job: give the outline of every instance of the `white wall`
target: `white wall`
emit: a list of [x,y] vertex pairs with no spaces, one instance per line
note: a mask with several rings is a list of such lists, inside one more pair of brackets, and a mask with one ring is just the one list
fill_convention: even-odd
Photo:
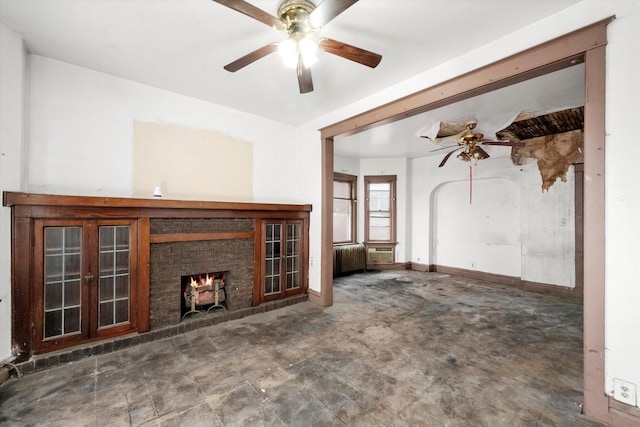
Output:
[[[0,181],[0,191],[20,191],[23,187],[23,167],[25,155],[24,139],[25,113],[24,93],[27,85],[26,72],[27,55],[23,45],[22,38],[4,25],[0,23]],[[11,226],[10,207],[0,207],[0,326],[0,363],[11,358],[11,280],[10,272],[11,268]]]
[[189,128],[217,130],[228,135],[254,144],[254,202],[303,202],[296,197],[294,164],[296,158],[295,129],[289,126],[205,102],[36,55],[30,55],[30,88],[29,151],[26,190],[30,192],[61,194],[128,196],[132,194],[133,137],[134,121],[173,124]]
[[[606,344],[606,391],[611,392],[614,377],[640,385],[640,336],[637,332],[640,320],[640,270],[635,267],[640,256],[640,240],[629,236],[640,236],[640,192],[637,188],[635,173],[640,152],[640,145],[634,139],[637,116],[637,101],[640,97],[640,81],[637,77],[640,61],[636,39],[640,25],[640,2],[636,0],[585,0],[558,13],[486,45],[364,99],[305,124],[303,128],[316,130],[447,80],[614,15],[616,19],[608,25],[606,105],[606,198],[605,202],[606,218],[606,280],[606,320],[605,324]],[[320,144],[320,138],[316,137],[299,142],[306,144]],[[311,242],[318,254],[320,242]],[[425,256],[414,253],[413,258]],[[414,188],[422,183],[414,182]]]
[[[473,168],[473,200],[469,205],[469,164],[453,158],[442,168],[437,167],[442,156],[425,157],[413,161],[412,193],[413,213],[413,257],[411,261],[423,264],[435,264],[519,277],[527,281],[570,287],[575,286],[575,229],[574,183],[572,169],[567,175],[567,183],[558,181],[546,192],[541,192],[541,177],[534,161],[516,168],[509,158],[493,156],[480,162]],[[456,259],[438,235],[460,240],[465,238],[461,226],[473,218],[487,231],[467,236],[467,244],[485,247],[481,254],[459,252]],[[466,206],[458,205],[462,201],[451,197],[438,200],[441,192],[450,186],[455,186],[456,194],[464,199]],[[517,214],[517,218],[500,218],[507,211]],[[446,232],[441,229],[458,224],[457,229]],[[501,221],[502,225],[496,228],[495,221]],[[443,207],[437,203],[449,203]],[[448,217],[437,216],[438,212]],[[495,210],[500,206],[500,212]]]

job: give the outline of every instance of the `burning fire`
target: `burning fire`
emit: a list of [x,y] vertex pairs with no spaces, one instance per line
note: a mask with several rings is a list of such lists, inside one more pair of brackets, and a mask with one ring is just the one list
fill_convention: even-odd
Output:
[[191,295],[194,299],[196,304],[209,304],[214,302],[213,290],[215,290],[214,281],[218,279],[219,283],[218,288],[224,287],[225,280],[224,275],[218,278],[214,275],[206,274],[206,277],[198,276],[197,280],[192,276],[190,277]]

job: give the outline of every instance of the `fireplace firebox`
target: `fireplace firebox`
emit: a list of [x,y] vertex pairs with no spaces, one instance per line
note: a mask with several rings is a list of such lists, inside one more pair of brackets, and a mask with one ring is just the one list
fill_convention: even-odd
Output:
[[181,292],[180,296],[181,318],[183,320],[191,315],[198,314],[208,313],[213,310],[218,309],[226,310],[226,284],[228,272],[212,272],[181,276]]

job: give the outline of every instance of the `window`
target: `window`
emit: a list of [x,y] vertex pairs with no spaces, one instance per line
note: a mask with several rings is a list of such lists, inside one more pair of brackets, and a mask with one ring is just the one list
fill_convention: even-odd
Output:
[[365,176],[365,195],[366,199],[365,210],[365,242],[374,242],[395,243],[395,233],[396,175],[386,175],[384,176]]
[[355,243],[357,238],[356,233],[356,220],[357,176],[339,173],[334,173],[333,190],[334,195],[333,200],[333,244],[348,243]]

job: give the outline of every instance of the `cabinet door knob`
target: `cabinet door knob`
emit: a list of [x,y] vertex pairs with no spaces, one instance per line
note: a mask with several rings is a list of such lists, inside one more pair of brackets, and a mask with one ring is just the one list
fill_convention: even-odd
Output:
[[84,276],[85,281],[89,282],[93,280],[94,277],[92,273],[89,272],[88,274]]

